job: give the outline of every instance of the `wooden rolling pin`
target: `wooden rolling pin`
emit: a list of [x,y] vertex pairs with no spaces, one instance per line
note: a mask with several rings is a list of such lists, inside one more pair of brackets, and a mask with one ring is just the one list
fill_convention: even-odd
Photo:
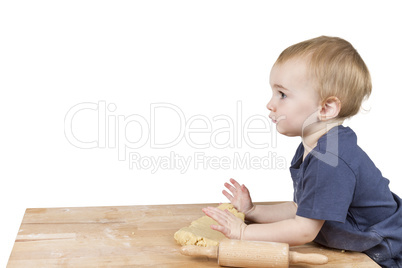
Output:
[[325,264],[328,262],[328,258],[324,255],[318,254],[305,254],[289,251],[289,245],[284,243],[264,242],[223,239],[218,246],[208,247],[203,247],[191,245],[183,246],[181,249],[181,254],[189,256],[206,256],[210,258],[217,258],[219,266],[246,267],[289,267],[289,264],[303,263],[310,264]]

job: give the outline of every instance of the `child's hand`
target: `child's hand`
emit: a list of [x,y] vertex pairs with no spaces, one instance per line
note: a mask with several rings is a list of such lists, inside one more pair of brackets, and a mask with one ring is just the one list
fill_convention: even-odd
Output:
[[227,210],[223,211],[217,208],[211,207],[203,208],[203,212],[208,216],[215,220],[215,221],[221,225],[210,225],[211,229],[216,230],[224,234],[227,238],[232,239],[236,239],[241,240],[245,229],[247,226],[243,221],[235,216]]
[[230,178],[230,182],[234,185],[233,186],[228,183],[224,184],[227,189],[233,194],[229,194],[226,190],[221,191],[229,200],[234,207],[239,211],[247,215],[247,213],[251,212],[255,208],[252,202],[249,192],[247,188],[244,184],[240,185],[236,180]]

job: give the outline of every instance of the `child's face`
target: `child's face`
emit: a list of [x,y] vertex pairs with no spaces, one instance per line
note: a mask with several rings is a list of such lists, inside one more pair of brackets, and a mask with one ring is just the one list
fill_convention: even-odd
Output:
[[306,126],[318,121],[318,113],[321,108],[321,103],[318,94],[314,88],[312,79],[307,74],[307,66],[304,59],[295,58],[273,66],[270,76],[270,84],[273,92],[272,97],[266,107],[271,111],[269,116],[277,126],[277,131],[282,134],[289,136],[301,136],[306,135]]

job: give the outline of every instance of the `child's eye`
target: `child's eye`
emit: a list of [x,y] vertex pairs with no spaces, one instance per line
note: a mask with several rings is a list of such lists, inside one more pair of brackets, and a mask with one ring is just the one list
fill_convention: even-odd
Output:
[[281,97],[281,99],[285,99],[287,97],[286,94],[285,94],[281,91],[279,91],[279,93]]

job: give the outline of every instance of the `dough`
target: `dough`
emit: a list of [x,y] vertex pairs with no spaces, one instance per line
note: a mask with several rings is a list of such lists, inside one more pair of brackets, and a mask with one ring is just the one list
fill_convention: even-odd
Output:
[[[221,233],[210,228],[211,224],[217,225],[217,222],[207,216],[204,216],[194,221],[193,221],[189,227],[184,227],[177,231],[174,235],[175,240],[181,245],[187,245],[210,246],[217,246],[219,243],[225,236]],[[224,210],[226,209],[237,217],[244,221],[245,217],[243,213],[239,212],[234,208],[232,204],[225,203],[218,206],[219,209]]]

